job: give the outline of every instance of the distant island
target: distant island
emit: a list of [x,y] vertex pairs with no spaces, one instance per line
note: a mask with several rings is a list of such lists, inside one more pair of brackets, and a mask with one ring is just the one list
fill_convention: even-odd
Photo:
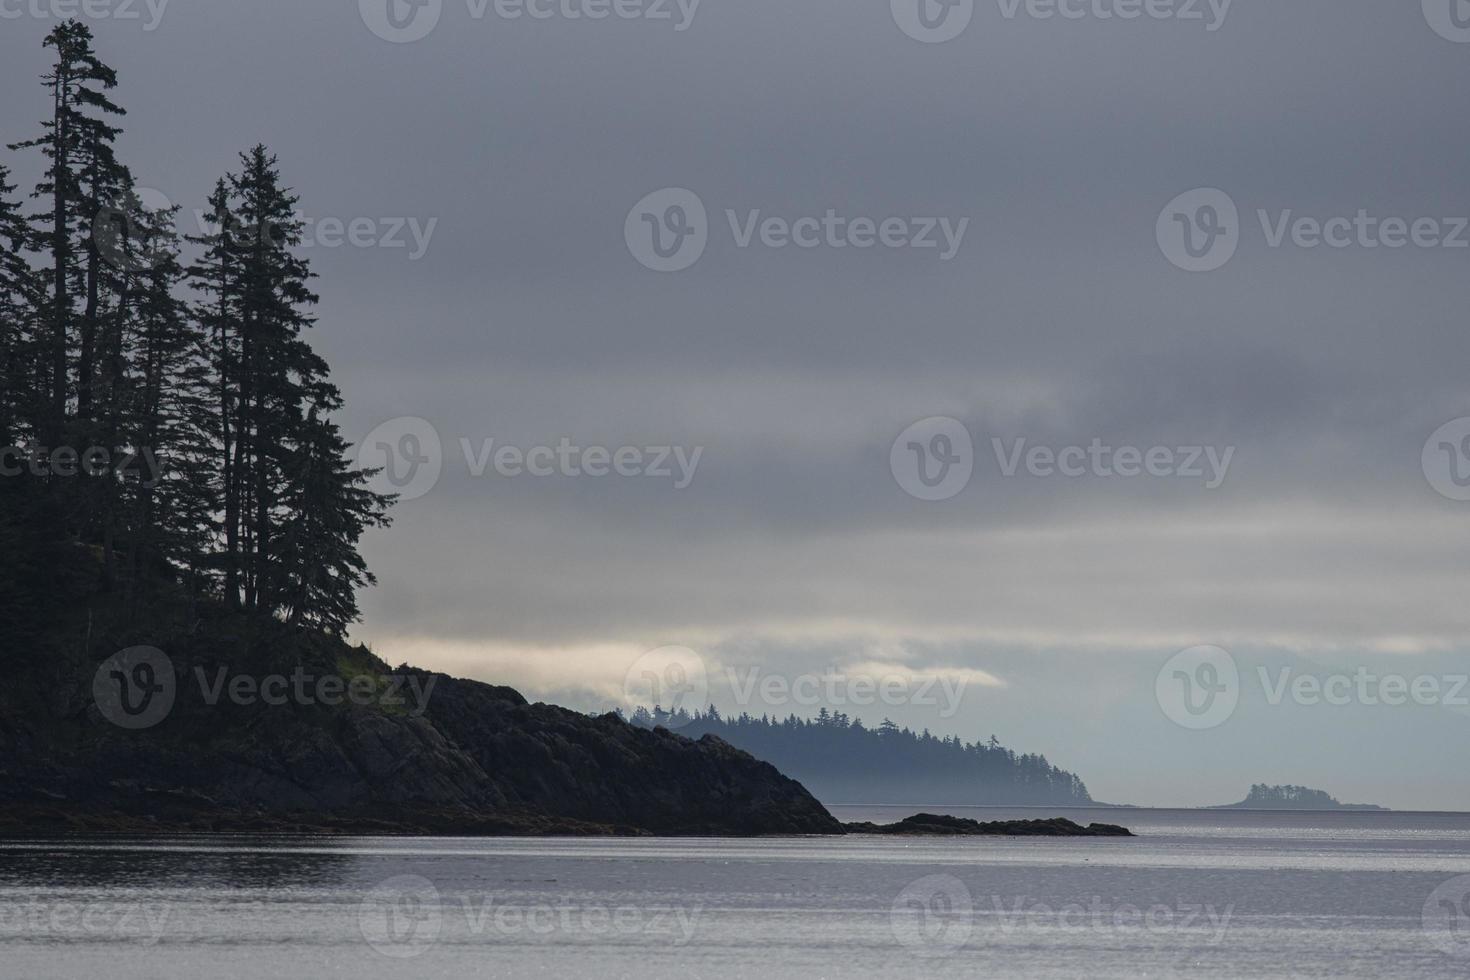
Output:
[[981,822],[971,819],[925,813],[920,813],[893,824],[879,825],[868,822],[845,824],[847,833],[912,836],[1036,836],[1059,837],[1130,837],[1135,835],[1125,828],[1113,824],[1094,823],[1084,826],[1065,818]]
[[1214,806],[1206,809],[1251,809],[1385,811],[1389,808],[1369,804],[1344,804],[1324,791],[1295,785],[1278,785],[1254,784],[1246,799],[1238,803]]
[[966,742],[955,736],[941,736],[900,727],[887,719],[872,729],[842,713],[822,708],[815,719],[756,717],[747,714],[726,718],[714,707],[692,713],[637,710],[629,720],[643,728],[667,727],[693,738],[711,734],[770,763],[800,782],[824,803],[1050,806],[1097,806],[1079,776],[1054,766],[1042,755],[1018,753],[1001,745],[993,735],[987,742]]

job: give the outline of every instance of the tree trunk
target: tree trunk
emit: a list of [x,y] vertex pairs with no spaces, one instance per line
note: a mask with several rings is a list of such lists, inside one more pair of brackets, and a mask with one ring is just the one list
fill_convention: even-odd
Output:
[[70,78],[63,60],[58,69],[53,119],[54,157],[52,250],[53,254],[53,330],[51,356],[52,379],[49,443],[51,449],[60,446],[64,437],[67,385],[67,364],[69,297],[67,276],[70,247],[67,219],[68,202],[66,194],[69,165],[68,151],[70,138],[69,123]]
[[231,384],[228,303],[229,275],[227,260],[222,257],[220,274],[219,347],[219,390],[223,456],[222,484],[224,492],[226,545],[224,558],[225,574],[225,599],[228,609],[238,609],[240,604],[239,584],[239,502],[235,476],[239,449],[244,440],[238,440],[233,447],[231,440],[231,421],[233,408],[230,395]]
[[88,262],[86,276],[86,294],[85,309],[80,328],[80,347],[78,365],[78,417],[84,420],[90,419],[93,399],[93,374],[101,273],[100,264],[101,259],[94,240],[88,242]]

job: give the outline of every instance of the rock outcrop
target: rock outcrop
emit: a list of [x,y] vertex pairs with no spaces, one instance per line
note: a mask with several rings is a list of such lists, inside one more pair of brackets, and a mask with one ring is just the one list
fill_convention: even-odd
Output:
[[944,815],[920,813],[893,824],[851,823],[845,825],[846,832],[854,834],[910,835],[917,836],[1037,836],[1060,837],[1124,837],[1133,836],[1129,830],[1120,826],[1098,823],[1083,826],[1064,818],[984,822]]
[[[533,704],[511,689],[404,667],[394,670],[361,649],[271,623],[246,639],[216,628],[162,638],[132,636],[113,639],[104,650],[151,642],[166,652],[174,670],[175,703],[164,720],[145,730],[127,731],[108,722],[91,699],[92,680],[102,658],[7,666],[12,682],[0,694],[0,832],[51,829],[282,829],[433,833],[534,833],[702,835],[838,834],[843,828],[800,784],[712,735],[694,742],[664,730],[644,731],[612,715],[593,717],[545,704]],[[285,704],[231,696],[228,684],[235,678],[296,675],[378,678],[372,703],[322,703],[313,697],[288,697]],[[388,697],[390,682],[407,696]]]

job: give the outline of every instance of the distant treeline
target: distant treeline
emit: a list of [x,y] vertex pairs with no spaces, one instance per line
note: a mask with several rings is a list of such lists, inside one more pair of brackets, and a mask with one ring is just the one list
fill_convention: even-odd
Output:
[[1093,802],[1080,777],[1055,767],[1039,754],[1019,754],[1001,746],[993,735],[988,741],[967,743],[956,736],[938,737],[925,730],[920,734],[886,719],[874,729],[842,713],[821,709],[816,719],[757,717],[746,714],[725,719],[712,705],[706,713],[637,709],[629,721],[644,727],[664,726],[693,739],[711,733],[768,762],[803,784],[825,803],[918,803],[941,804],[1085,805]]
[[1306,808],[1340,805],[1339,801],[1325,791],[1294,785],[1279,785],[1253,784],[1246,802],[1253,805],[1265,805],[1292,806]]

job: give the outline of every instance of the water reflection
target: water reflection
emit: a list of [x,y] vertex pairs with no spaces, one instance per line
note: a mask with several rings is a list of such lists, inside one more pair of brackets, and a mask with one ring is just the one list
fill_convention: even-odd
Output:
[[191,836],[114,837],[74,836],[16,842],[0,842],[0,888],[58,889],[75,888],[257,888],[270,889],[339,886],[350,879],[355,858],[341,838],[267,835],[195,835]]

